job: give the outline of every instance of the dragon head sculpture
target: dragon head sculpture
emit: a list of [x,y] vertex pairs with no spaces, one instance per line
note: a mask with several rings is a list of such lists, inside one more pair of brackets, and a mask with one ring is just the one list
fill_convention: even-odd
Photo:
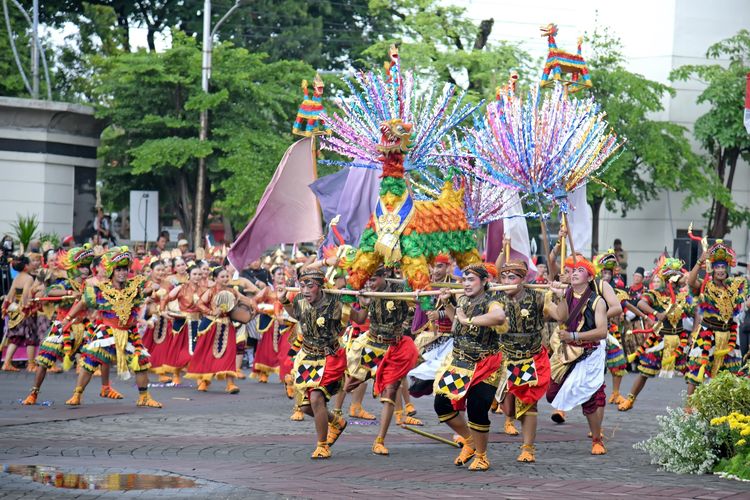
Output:
[[412,125],[404,123],[401,119],[396,118],[383,122],[380,127],[381,133],[381,140],[376,149],[384,154],[399,153],[406,153],[411,149],[414,136],[412,129]]
[[558,28],[556,24],[552,23],[549,23],[548,25],[540,27],[541,35],[543,37],[548,37],[552,36],[552,37],[556,36],[558,32]]

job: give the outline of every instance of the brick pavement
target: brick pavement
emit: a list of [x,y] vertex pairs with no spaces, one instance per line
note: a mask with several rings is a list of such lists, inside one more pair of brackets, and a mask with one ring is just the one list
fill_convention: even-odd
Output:
[[[632,449],[632,444],[647,437],[655,417],[667,406],[680,405],[684,384],[681,379],[650,381],[633,412],[619,413],[610,405],[605,416],[608,456],[591,457],[585,418],[576,410],[565,425],[559,426],[549,421],[550,407],[541,405],[536,464],[515,463],[520,438],[498,434],[503,417],[494,416],[489,455],[494,469],[486,473],[472,473],[451,464],[457,450],[394,427],[387,440],[391,457],[374,456],[368,451],[378,427],[353,420],[333,450],[333,459],[319,462],[308,459],[314,444],[312,419],[300,423],[288,421],[291,405],[279,384],[241,383],[242,392],[234,397],[221,393],[219,383],[205,395],[190,387],[151,389],[154,396],[166,405],[162,411],[134,407],[137,392],[132,383],[116,381],[115,386],[127,396],[123,402],[98,398],[98,380],[92,381],[81,408],[69,408],[63,405],[74,384],[73,374],[50,374],[39,399],[49,406],[24,407],[18,403],[32,382],[31,374],[1,374],[0,379],[0,463],[48,465],[83,473],[132,472],[181,475],[198,481],[198,488],[133,492],[65,490],[37,484],[23,477],[0,473],[0,498],[105,498],[117,496],[150,498],[344,498],[377,495],[422,498],[464,498],[480,496],[498,498],[600,498],[604,496],[655,498],[750,498],[750,484],[725,480],[711,475],[695,476],[677,475],[657,470],[643,453]],[[414,401],[429,431],[448,436],[447,427],[438,425],[431,408],[431,397]],[[366,399],[365,407],[377,414],[380,404]],[[627,377],[622,387],[629,387],[633,378]]]

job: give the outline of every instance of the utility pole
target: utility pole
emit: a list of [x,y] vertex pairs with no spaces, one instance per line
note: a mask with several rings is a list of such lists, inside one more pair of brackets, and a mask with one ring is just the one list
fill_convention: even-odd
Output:
[[[209,82],[211,74],[212,60],[212,45],[213,37],[221,24],[240,6],[241,0],[236,0],[234,4],[211,30],[211,0],[204,0],[202,68],[202,92],[209,93]],[[195,217],[193,239],[193,247],[196,248],[202,244],[206,178],[206,158],[199,158],[195,203]],[[200,112],[200,124],[199,141],[206,141],[208,136],[208,111],[205,109]]]
[[33,0],[32,25],[32,41],[31,54],[32,76],[32,99],[39,99],[39,41],[38,37],[39,17],[39,5],[38,0]]

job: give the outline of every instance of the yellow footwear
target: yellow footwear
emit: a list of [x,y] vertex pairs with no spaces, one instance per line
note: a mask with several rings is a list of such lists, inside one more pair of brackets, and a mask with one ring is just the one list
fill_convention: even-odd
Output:
[[173,373],[172,382],[173,385],[177,385],[181,384],[181,380],[180,373],[178,372]]
[[53,367],[48,368],[48,370],[47,371],[51,373],[60,373],[63,371],[59,366],[55,365],[51,366]]
[[313,459],[326,459],[331,457],[331,453],[329,445],[325,442],[318,442],[316,448],[310,457]]
[[474,459],[470,465],[468,469],[471,471],[487,471],[490,467],[490,463],[487,458],[486,453],[476,453]]
[[172,378],[166,375],[161,375],[158,377],[158,381],[161,383],[168,383],[172,382]]
[[100,393],[100,397],[111,399],[123,399],[123,396],[117,391],[111,388],[108,384],[107,386],[102,386]]
[[244,374],[241,370],[237,370],[236,373],[236,375],[237,379],[244,380],[247,378],[246,374]]
[[625,398],[622,397],[619,392],[615,391],[616,392],[613,392],[608,402],[611,404],[615,404],[618,405],[625,401]]
[[334,415],[334,419],[328,424],[328,428],[327,441],[328,446],[333,446],[347,426],[347,421],[343,417],[335,416]]
[[556,410],[551,416],[551,420],[557,424],[561,424],[565,422],[566,420],[566,416],[565,412],[560,410]]
[[27,365],[26,371],[29,372],[35,372],[37,367],[37,365],[35,361],[32,360],[28,362]]
[[10,364],[2,367],[2,371],[14,372],[18,372],[21,370]]
[[405,406],[404,410],[407,415],[412,417],[416,415],[417,413],[415,406],[411,403],[407,403]]
[[226,388],[226,392],[230,394],[237,394],[240,392],[240,388],[232,382],[228,382]]
[[461,451],[454,461],[455,466],[462,466],[466,464],[471,458],[475,456],[476,451],[472,446],[465,441],[465,443],[462,447]]
[[509,418],[506,416],[504,427],[504,432],[506,435],[513,436],[517,436],[519,433],[514,424],[513,419]]
[[607,451],[601,439],[600,437],[600,439],[596,439],[592,440],[592,447],[591,454],[594,455],[603,455],[607,453]]
[[454,442],[462,446],[464,446],[466,443],[466,439],[463,437],[457,434],[454,434],[452,439],[453,439]]
[[77,406],[81,404],[83,389],[83,388],[79,386],[75,388],[74,393],[71,398],[66,401],[65,404],[71,406]]
[[269,378],[267,373],[260,373],[258,377],[258,382],[261,383],[268,383],[268,378]]
[[206,380],[200,380],[198,385],[197,390],[201,392],[207,392],[209,386],[209,382]]
[[424,425],[422,421],[413,417],[408,416],[403,414],[403,410],[395,410],[396,421],[397,425],[403,425],[422,426]]
[[141,394],[140,394],[139,398],[137,402],[137,406],[142,407],[158,408],[162,408],[162,404],[151,398],[147,391]]
[[303,421],[304,419],[304,414],[299,407],[295,406],[294,410],[291,416],[290,415],[290,420],[295,421]]
[[377,455],[381,455],[385,456],[389,455],[389,451],[384,445],[384,439],[378,436],[372,446],[372,452]]
[[521,452],[517,458],[517,462],[530,463],[535,462],[535,445],[530,445],[524,444],[520,446]]
[[36,405],[39,390],[37,387],[33,387],[31,391],[27,397],[23,400],[22,404],[25,405]]
[[354,418],[365,420],[376,420],[376,416],[368,412],[359,404],[352,404],[349,409],[349,415]]
[[625,400],[618,405],[618,410],[621,411],[627,411],[633,408],[634,404],[635,398],[636,397],[631,394],[629,394]]

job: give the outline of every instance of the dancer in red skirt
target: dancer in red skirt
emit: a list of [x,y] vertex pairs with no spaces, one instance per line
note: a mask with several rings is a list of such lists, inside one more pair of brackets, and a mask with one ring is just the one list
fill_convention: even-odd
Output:
[[170,322],[166,334],[167,340],[161,344],[155,346],[154,358],[157,366],[153,371],[161,375],[172,374],[172,384],[177,384],[181,383],[180,372],[187,366],[194,351],[198,338],[201,313],[198,304],[203,291],[200,286],[203,275],[202,271],[192,262],[188,267],[188,274],[189,278],[187,282],[172,289],[162,303],[162,310],[166,309],[165,305],[175,299],[179,308],[179,312],[171,313],[173,318]]
[[236,330],[230,318],[229,313],[240,296],[238,292],[229,286],[230,276],[226,269],[219,267],[213,270],[211,274],[214,285],[204,292],[198,305],[204,315],[200,323],[198,340],[188,366],[186,377],[199,381],[197,391],[206,392],[213,379],[226,379],[226,392],[233,394],[239,393],[240,389],[235,383],[236,373]]
[[[347,351],[347,361],[349,376],[346,388],[349,392],[369,378],[375,378],[373,393],[379,395],[383,406],[381,413],[379,433],[372,446],[372,452],[377,455],[389,455],[389,451],[383,443],[396,406],[396,401],[402,380],[416,364],[419,355],[413,340],[409,335],[413,316],[406,301],[397,301],[386,298],[378,298],[368,299],[360,298],[360,304],[366,307],[351,312],[352,321],[363,324],[369,315],[370,320],[369,331],[353,341]],[[401,292],[404,288],[386,281],[386,269],[380,266],[369,280],[368,287],[377,292]]]

